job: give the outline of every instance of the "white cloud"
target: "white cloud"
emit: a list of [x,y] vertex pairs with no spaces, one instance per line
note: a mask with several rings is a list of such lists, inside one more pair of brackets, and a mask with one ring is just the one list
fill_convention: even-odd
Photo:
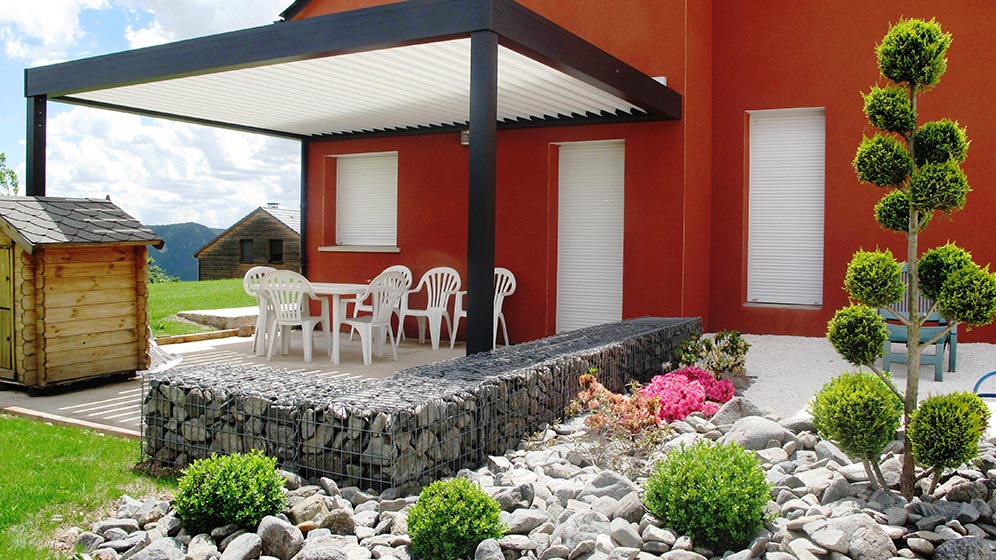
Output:
[[63,0],[31,1],[6,0],[0,4],[0,40],[3,44],[4,53],[8,58],[26,61],[33,65],[43,64],[64,59],[70,51],[86,34],[80,26],[79,13],[85,9],[102,9],[108,6],[107,0]]
[[268,24],[278,19],[278,14],[291,4],[291,0],[240,0],[237,7],[232,3],[215,0],[115,0],[116,4],[129,9],[151,12],[166,35],[178,40]]
[[211,129],[171,121],[143,119],[134,115],[77,107],[51,118],[48,129],[47,193],[54,196],[103,197],[109,194],[114,202],[147,225],[194,221],[212,227],[227,227],[256,207],[278,201],[282,207],[297,207],[299,203],[299,144],[295,142],[219,129]]
[[170,42],[175,40],[175,34],[163,29],[159,20],[153,20],[146,28],[136,29],[129,25],[126,27],[125,36],[131,49],[141,48]]

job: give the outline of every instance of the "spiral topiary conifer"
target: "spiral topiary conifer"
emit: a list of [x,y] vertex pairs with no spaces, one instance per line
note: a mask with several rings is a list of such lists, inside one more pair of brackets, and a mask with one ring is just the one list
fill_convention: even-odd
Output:
[[[875,207],[875,219],[884,229],[904,233],[907,243],[909,313],[902,315],[890,307],[902,299],[901,266],[888,252],[857,252],[849,268],[845,285],[853,304],[837,312],[829,324],[828,336],[839,353],[852,363],[869,367],[903,400],[905,420],[908,426],[917,407],[920,358],[922,351],[958,325],[977,326],[991,323],[996,312],[996,276],[973,262],[969,254],[952,243],[919,255],[918,239],[934,212],[952,213],[963,208],[971,186],[960,164],[966,160],[969,144],[965,130],[955,121],[947,119],[918,124],[917,97],[938,84],[947,67],[946,53],[953,40],[935,20],[902,19],[890,28],[876,49],[880,72],[891,84],[873,87],[863,97],[863,110],[871,125],[880,130],[861,141],[852,164],[860,181],[888,191]],[[886,374],[877,370],[873,362],[882,355],[888,330],[872,328],[869,308],[886,307],[908,330],[907,377],[905,391],[900,391]],[[905,438],[904,461],[901,479],[902,494],[912,497],[915,465],[910,439]],[[925,318],[936,310],[948,323],[947,330],[917,344]],[[919,309],[920,293],[935,300],[934,309]]]

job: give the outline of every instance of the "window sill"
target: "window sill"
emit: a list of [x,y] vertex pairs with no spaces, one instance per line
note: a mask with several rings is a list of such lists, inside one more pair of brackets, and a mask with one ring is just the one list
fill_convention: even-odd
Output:
[[318,252],[352,252],[356,253],[360,252],[373,253],[400,253],[400,248],[395,246],[380,246],[358,245],[337,245],[333,246],[318,246]]
[[780,309],[803,310],[807,310],[818,311],[823,309],[822,304],[792,304],[772,303],[750,302],[745,302],[743,307],[752,308],[773,308]]

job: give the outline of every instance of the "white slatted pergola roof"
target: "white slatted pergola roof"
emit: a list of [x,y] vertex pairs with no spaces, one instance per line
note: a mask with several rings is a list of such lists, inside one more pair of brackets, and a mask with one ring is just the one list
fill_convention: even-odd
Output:
[[[46,102],[53,100],[297,139],[302,142],[302,184],[307,185],[308,144],[319,140],[426,133],[470,129],[468,204],[468,354],[492,349],[496,161],[496,130],[504,128],[680,119],[682,97],[666,86],[512,0],[411,0],[392,4],[298,20],[25,70],[25,94],[28,99],[26,195],[45,196]],[[307,188],[302,188],[302,224],[307,224]],[[302,228],[301,246],[307,249],[307,228]],[[302,272],[307,271],[307,250],[302,253]]]

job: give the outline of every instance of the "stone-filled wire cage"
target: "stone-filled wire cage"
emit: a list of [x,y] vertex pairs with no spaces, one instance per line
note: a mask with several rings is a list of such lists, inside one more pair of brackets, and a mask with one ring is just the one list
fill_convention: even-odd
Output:
[[608,388],[620,392],[631,378],[642,382],[660,372],[663,362],[673,362],[682,342],[702,330],[698,319],[643,318],[583,329],[490,352],[407,369],[382,380],[326,380],[315,375],[238,365],[191,366],[146,377],[143,404],[143,458],[158,466],[180,468],[212,453],[232,453],[258,449],[278,458],[281,465],[306,477],[329,476],[341,484],[382,490],[391,486],[412,492],[434,480],[455,475],[461,468],[476,468],[488,457],[516,447],[523,438],[558,419],[579,390],[578,377],[596,367],[598,379]]

